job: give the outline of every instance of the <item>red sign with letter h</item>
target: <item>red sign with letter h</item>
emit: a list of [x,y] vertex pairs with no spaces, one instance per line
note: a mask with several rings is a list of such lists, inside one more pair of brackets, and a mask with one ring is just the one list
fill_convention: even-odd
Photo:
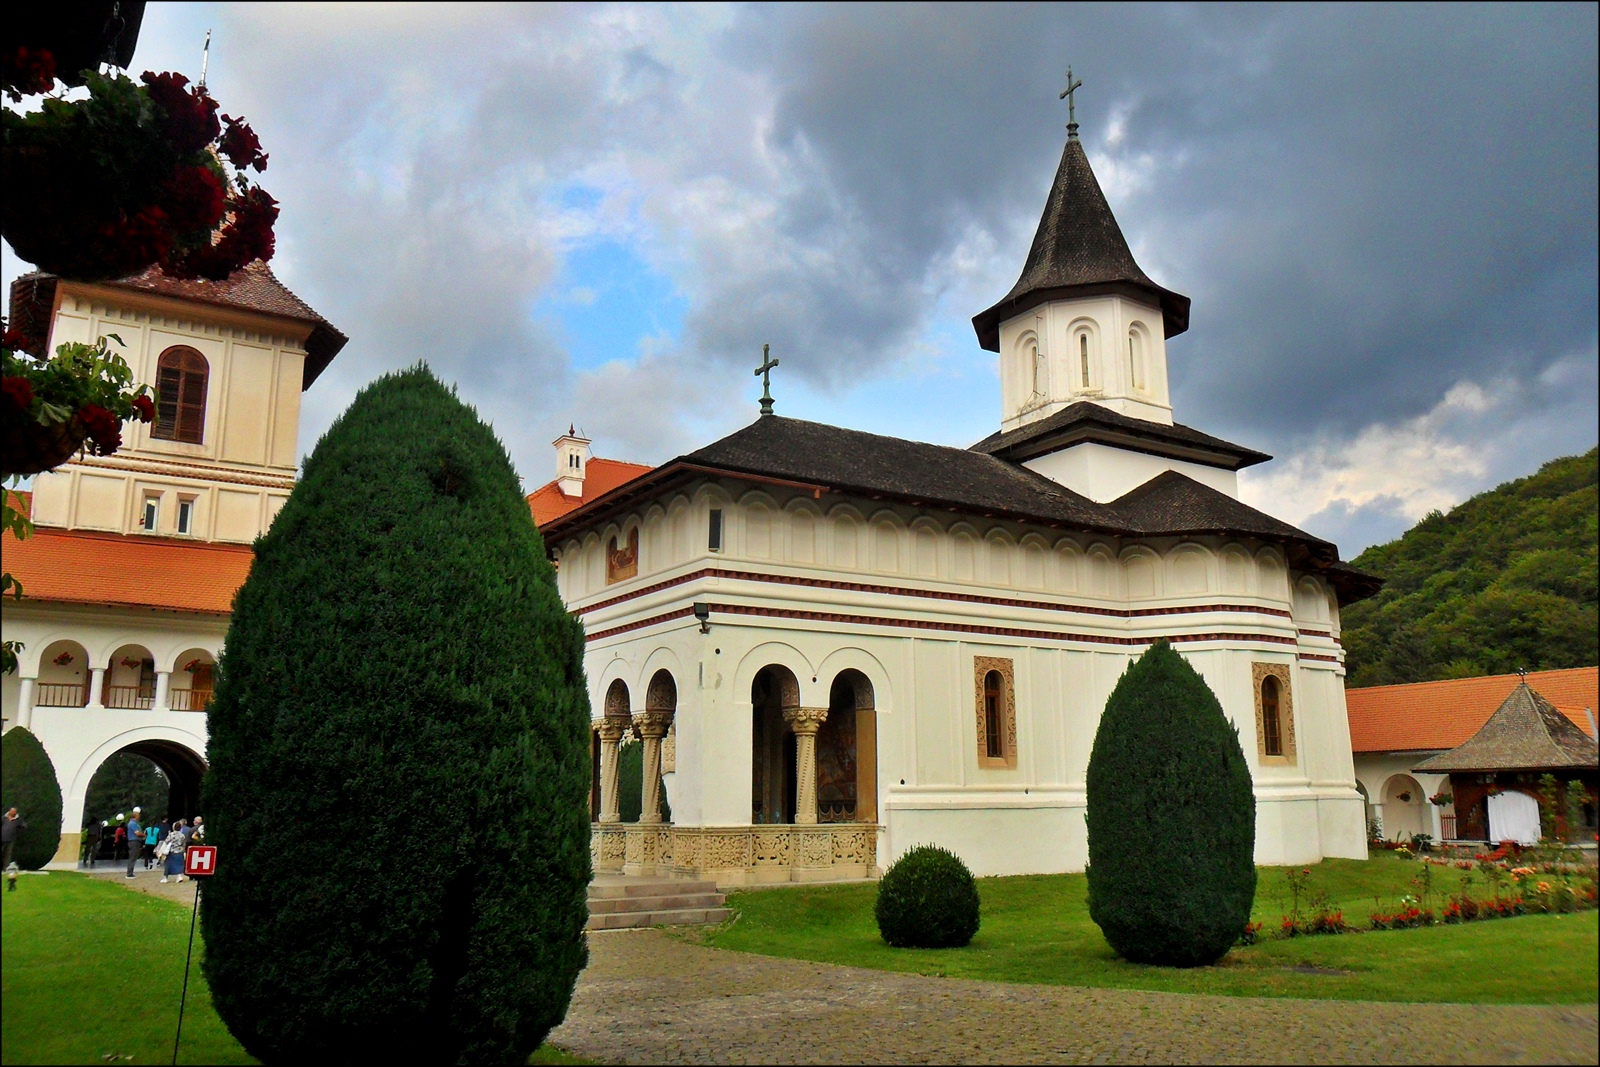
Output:
[[200,845],[202,846],[191,846],[185,850],[185,873],[192,877],[208,876],[214,874],[216,869],[216,846]]

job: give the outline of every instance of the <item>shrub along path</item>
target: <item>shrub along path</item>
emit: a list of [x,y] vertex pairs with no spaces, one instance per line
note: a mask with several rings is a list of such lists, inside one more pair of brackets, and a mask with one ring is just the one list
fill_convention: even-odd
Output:
[[1284,999],[1180,995],[1123,989],[1090,989],[963,980],[828,965],[717,950],[649,930],[591,934],[591,957],[566,1020],[549,1038],[579,1056],[610,1063],[1157,1063],[1190,1062],[1298,1063],[1594,1063],[1600,1055],[1594,1007],[1374,1004]]

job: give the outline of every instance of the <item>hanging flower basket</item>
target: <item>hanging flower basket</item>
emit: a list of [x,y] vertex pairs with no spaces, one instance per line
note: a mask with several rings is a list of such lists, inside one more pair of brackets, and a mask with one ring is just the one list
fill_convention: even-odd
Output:
[[58,666],[65,666],[73,662],[74,657],[72,653],[68,651],[64,651],[52,659],[52,662]]
[[198,658],[194,658],[183,666],[184,671],[192,674],[205,667],[209,666],[208,662]]
[[87,429],[80,418],[75,416],[67,421],[41,424],[21,418],[6,418],[0,443],[0,454],[3,458],[4,476],[31,475],[53,469],[72,457],[82,447],[87,435]]
[[[268,158],[245,120],[219,114],[218,102],[181,75],[144,73],[138,83],[122,74],[106,76],[84,71],[87,96],[71,100],[48,94],[34,112],[3,109],[5,198],[0,204],[0,229],[20,257],[59,277],[87,282],[124,277],[156,265],[172,277],[223,279],[255,260],[270,260],[275,244],[276,200],[244,176],[246,170],[264,171]],[[5,88],[17,99],[53,89],[53,78],[8,76]]]

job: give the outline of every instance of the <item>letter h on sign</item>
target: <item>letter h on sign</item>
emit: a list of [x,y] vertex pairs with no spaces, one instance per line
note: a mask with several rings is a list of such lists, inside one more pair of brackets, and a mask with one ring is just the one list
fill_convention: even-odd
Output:
[[216,865],[216,846],[190,846],[185,852],[185,873],[192,877],[208,876],[215,873]]

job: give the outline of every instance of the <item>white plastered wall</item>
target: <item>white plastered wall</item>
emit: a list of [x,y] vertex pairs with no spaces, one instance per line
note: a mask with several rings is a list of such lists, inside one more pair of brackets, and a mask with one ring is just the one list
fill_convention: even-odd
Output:
[[[1117,294],[1047,302],[1001,324],[999,333],[1002,400],[1002,430],[1011,430],[1049,415],[1073,402],[1091,401],[1128,416],[1171,425],[1172,421],[1162,312],[1158,308]],[[1043,395],[1036,392],[1032,355],[1034,343],[1042,345],[1047,372]],[[1083,384],[1080,333],[1087,341],[1089,360],[1089,385]],[[1129,335],[1136,337],[1136,353],[1129,354]],[[1135,359],[1139,366],[1138,374],[1132,370]]]

